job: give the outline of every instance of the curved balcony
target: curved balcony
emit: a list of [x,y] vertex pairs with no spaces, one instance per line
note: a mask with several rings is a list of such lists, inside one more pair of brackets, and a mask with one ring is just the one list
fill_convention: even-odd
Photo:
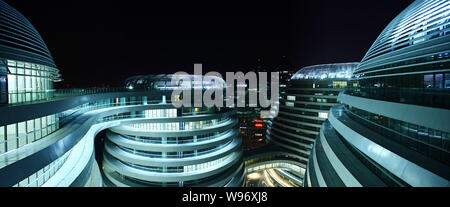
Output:
[[199,139],[194,140],[194,139],[178,141],[170,141],[164,142],[164,144],[162,140],[153,140],[149,141],[145,139],[139,138],[134,138],[129,136],[113,133],[108,130],[106,135],[109,141],[117,145],[122,146],[126,148],[133,149],[140,151],[154,151],[158,152],[181,151],[191,151],[197,149],[202,149],[221,145],[226,143],[237,137],[239,133],[237,129],[225,131],[217,135],[210,136]]
[[[329,120],[334,129],[342,138],[346,142],[355,149],[352,153],[360,152],[361,156],[366,160],[385,172],[385,174],[391,176],[392,180],[396,180],[400,183],[405,183],[412,186],[449,186],[448,176],[450,171],[449,167],[435,160],[425,156],[394,141],[380,133],[380,130],[375,130],[364,125],[362,121],[357,119],[347,112],[342,105],[332,107]],[[315,150],[313,159],[316,159],[324,153]],[[316,172],[323,166],[319,163],[312,166]],[[322,172],[330,172],[323,169]],[[330,177],[330,175],[326,175],[323,177]],[[340,176],[344,178],[349,176]]]
[[[141,186],[192,185],[192,182],[203,183],[208,186],[223,183],[224,186],[228,185],[241,184],[240,174],[233,173],[233,177],[226,176],[227,182],[217,180],[217,177],[223,177],[219,174],[228,168],[232,168],[239,171],[238,161],[242,159],[241,141],[237,127],[237,119],[232,117],[236,111],[225,111],[213,114],[202,114],[163,118],[145,118],[137,119],[132,122],[123,123],[119,126],[111,127],[106,134],[104,157],[103,163],[106,177],[111,180],[105,181],[113,186],[129,186],[134,184]],[[182,123],[175,128],[167,128],[165,124]],[[150,128],[145,124],[159,124],[161,128]],[[191,126],[190,122],[197,124]]]
[[218,175],[222,172],[225,171],[241,160],[242,152],[234,152],[226,157],[220,162],[216,165],[214,165],[205,169],[198,170],[187,172],[183,170],[172,170],[171,172],[167,172],[164,170],[155,170],[151,171],[150,168],[146,168],[133,165],[133,166],[123,163],[107,154],[105,154],[104,159],[104,167],[111,172],[117,172],[123,176],[131,177],[139,180],[153,182],[175,182],[197,180],[211,176]]
[[[8,179],[0,179],[0,186],[11,186],[15,185],[31,175],[37,172],[61,157],[67,152],[72,149],[82,140],[88,135],[92,140],[97,133],[104,129],[115,125],[119,125],[122,121],[118,120],[97,124],[100,119],[119,113],[134,111],[142,111],[158,107],[158,108],[165,107],[170,108],[174,106],[168,104],[163,105],[134,105],[111,107],[87,112],[75,117],[63,127],[55,133],[49,135],[45,138],[29,144],[4,154],[0,155],[0,170],[1,174],[8,175]],[[131,122],[132,118],[124,119],[124,123]]]
[[115,158],[124,162],[130,163],[143,166],[166,167],[174,167],[192,165],[200,164],[212,161],[226,156],[234,151],[238,151],[241,143],[241,139],[235,139],[229,143],[228,143],[217,148],[188,156],[175,156],[173,157],[160,155],[156,156],[142,153],[135,153],[130,150],[125,150],[116,145],[113,144],[108,141],[105,142],[105,152],[106,152]]

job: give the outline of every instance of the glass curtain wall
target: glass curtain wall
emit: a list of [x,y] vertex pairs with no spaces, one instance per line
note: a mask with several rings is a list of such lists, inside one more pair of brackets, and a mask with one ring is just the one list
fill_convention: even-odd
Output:
[[54,68],[46,66],[10,60],[7,60],[7,65],[8,73],[7,77],[8,93],[8,103],[12,104],[19,103],[29,102],[38,100],[42,100],[48,98],[50,93],[53,88],[53,83],[58,76],[58,70]]
[[0,60],[0,104],[4,104],[8,103],[7,94],[8,90],[7,89],[7,71],[8,73],[7,67],[4,60]]
[[59,127],[59,120],[58,115],[54,114],[47,116],[43,117],[18,123],[11,124],[6,126],[0,126],[0,154],[8,152],[14,150],[23,146],[34,142],[41,139],[46,136],[56,131]]

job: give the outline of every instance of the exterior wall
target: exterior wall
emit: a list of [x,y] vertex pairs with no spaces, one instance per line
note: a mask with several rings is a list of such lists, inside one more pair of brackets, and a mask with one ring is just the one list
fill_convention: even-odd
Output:
[[122,125],[110,128],[106,135],[104,161],[105,175],[114,186],[217,186],[242,186],[242,174],[243,170],[241,142],[237,128],[237,119],[233,118],[235,111],[196,110],[188,113],[182,113],[182,109],[167,109],[159,110],[145,110],[145,117],[150,120],[139,123],[128,125]]
[[7,84],[8,88],[7,92],[8,96],[8,103],[11,104],[29,102],[47,99],[51,93],[53,88],[53,81],[56,81],[59,75],[59,71],[55,68],[50,67],[42,65],[10,60],[2,60],[2,62],[6,62],[8,72],[7,79]]
[[335,64],[312,66],[304,68],[295,74],[282,94],[280,102],[279,116],[270,121],[269,133],[268,137],[269,141],[289,151],[297,153],[300,157],[299,162],[306,166],[308,162],[310,154],[323,122],[328,119],[328,115],[330,108],[338,103],[337,99],[339,94],[349,83],[347,78],[357,66],[357,63],[346,63],[342,64]]
[[[315,147],[307,170],[308,186],[384,186],[450,187],[450,171],[450,141],[448,122],[450,110],[450,90],[446,83],[450,78],[450,72],[448,68],[450,47],[449,40],[449,1],[419,1],[413,3],[392,21],[380,35],[355,71],[355,87],[349,87],[338,97],[342,104],[333,107],[330,112],[329,122],[324,123],[320,141]],[[353,163],[347,162],[354,159]]]

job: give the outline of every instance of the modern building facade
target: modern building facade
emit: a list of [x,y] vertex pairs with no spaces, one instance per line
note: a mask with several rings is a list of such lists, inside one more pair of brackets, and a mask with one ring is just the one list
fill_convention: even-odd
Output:
[[[61,80],[60,74],[44,42],[37,31],[23,15],[4,2],[0,0],[0,115],[0,187],[98,187],[111,183],[118,186],[143,186],[242,186],[243,170],[241,143],[236,129],[237,123],[234,111],[214,108],[187,108],[175,109],[167,99],[175,88],[193,88],[192,82],[189,86],[185,83],[171,84],[171,76],[159,76],[151,80],[152,87],[131,87],[104,89],[53,89],[53,83]],[[94,137],[106,130],[107,136],[104,164],[100,169],[95,158]],[[101,169],[105,169],[106,178],[104,183]],[[123,182],[116,177],[120,172],[120,179],[131,178]],[[208,84],[200,86],[201,91]]]
[[[22,103],[42,100],[48,98],[53,87],[53,83],[60,80],[60,75],[50,53],[40,35],[27,19],[16,10],[4,2],[0,0],[0,26],[1,30],[0,35],[0,104],[4,105]],[[47,114],[44,116],[34,117],[34,119],[23,122],[0,125],[0,154],[14,150],[22,146],[40,139],[45,136],[54,132],[59,128],[59,118],[54,114]],[[30,134],[27,136],[19,136],[26,133]],[[2,115],[2,119],[8,118]]]
[[[109,128],[106,134],[105,148],[103,162],[103,171],[106,178],[105,185],[125,187],[129,186],[150,187],[187,187],[200,186],[231,187],[242,186],[244,168],[241,141],[239,136],[238,123],[235,109],[217,108],[176,108],[171,104],[166,104],[165,100],[161,100],[161,104],[157,104],[151,109],[132,114],[128,113],[115,115],[116,116],[127,116],[142,117],[139,121]],[[138,88],[138,87],[167,89],[173,87],[170,76],[143,76],[130,78],[126,83],[127,87]]]
[[47,47],[37,31],[25,17],[16,10],[4,2],[0,0],[0,18],[1,22],[0,43],[0,104],[10,103],[13,104],[41,100],[47,98],[49,90],[53,89],[53,83],[60,80],[60,74]]
[[450,37],[450,1],[432,0],[427,1],[417,0],[394,19],[379,36],[355,71],[353,80],[356,87],[350,87],[338,96],[342,104],[331,107],[329,121],[325,121],[321,130],[308,165],[306,186],[322,187],[331,186],[434,186],[449,187],[450,171],[449,143],[450,139],[450,71],[449,67]]
[[353,72],[359,63],[340,63],[338,64],[329,64],[306,67],[294,74],[284,92],[281,93],[280,108],[279,115],[269,122],[269,126],[267,138],[270,142],[296,154],[300,155],[298,161],[305,170],[313,145],[319,133],[323,122],[327,119],[330,108],[338,103],[337,98],[339,93],[347,86]]

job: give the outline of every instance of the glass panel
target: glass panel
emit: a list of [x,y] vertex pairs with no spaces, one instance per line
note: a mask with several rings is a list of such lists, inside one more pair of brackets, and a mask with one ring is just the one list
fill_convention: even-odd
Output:
[[35,135],[35,139],[38,140],[42,137],[41,126],[41,122],[39,117],[38,119],[33,120],[35,121],[35,131],[36,131]]
[[10,93],[14,93],[17,92],[17,80],[15,75],[8,75],[8,90]]
[[7,151],[11,151],[12,150],[17,149],[17,126],[16,124],[12,124],[7,126],[7,141],[8,139],[7,146]]
[[17,69],[14,67],[9,67],[9,71],[13,74],[16,74],[17,73]]
[[445,76],[444,87],[446,88],[450,88],[450,73],[446,73]]
[[29,185],[28,178],[25,178],[24,180],[19,183],[19,187],[27,187],[28,183]]
[[34,174],[29,177],[29,182],[31,184],[27,187],[38,187],[35,181],[36,181],[36,173]]
[[[443,144],[443,148],[447,150],[450,150],[450,133],[443,132],[442,134]],[[449,159],[450,159],[450,158],[446,158]]]
[[6,140],[5,132],[5,128],[4,126],[0,126],[0,154],[6,152],[6,145],[4,141]]
[[40,120],[42,120],[42,126],[41,124],[42,132],[42,137],[44,137],[48,134],[47,129],[47,121],[46,117],[44,117]]
[[443,88],[443,74],[436,74],[435,77],[435,88]]
[[28,121],[27,122],[27,129],[28,139],[28,143],[31,143],[35,141],[35,138],[34,134],[35,136],[34,129],[35,131],[34,126],[34,121],[32,120]]
[[437,130],[433,130],[431,131],[434,133],[430,134],[430,144],[434,145],[438,147],[442,147],[442,132]]
[[8,102],[7,97],[7,91],[8,93],[6,79],[8,77],[5,75],[0,75],[0,103],[6,103]]
[[22,68],[17,68],[17,74],[23,75],[24,73],[24,69]]
[[432,88],[434,86],[433,75],[424,75],[424,86],[422,87],[427,88]]
[[26,127],[26,123],[24,122],[22,122],[18,124],[18,136],[19,138],[18,143],[18,147],[21,147],[27,144]]

